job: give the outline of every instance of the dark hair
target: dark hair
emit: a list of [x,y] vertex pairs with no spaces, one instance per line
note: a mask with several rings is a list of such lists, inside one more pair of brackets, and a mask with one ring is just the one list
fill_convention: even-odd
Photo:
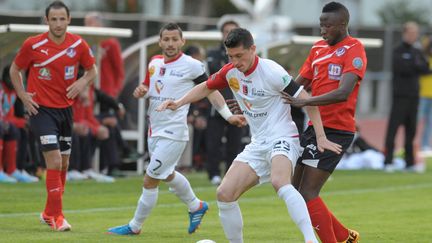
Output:
[[224,40],[224,45],[228,48],[234,48],[243,45],[244,48],[248,48],[252,46],[254,42],[252,35],[247,29],[241,28],[236,28],[232,30],[231,30],[228,35],[225,41]]
[[48,6],[45,11],[45,15],[48,19],[49,11],[52,9],[50,8],[57,9],[65,8],[65,9],[67,13],[67,17],[71,16],[70,15],[70,13],[69,8],[61,1],[57,0],[53,2],[49,5]]
[[323,7],[322,12],[323,13],[329,13],[331,12],[336,13],[340,13],[341,15],[342,21],[345,21],[347,25],[348,24],[350,17],[348,9],[342,4],[338,2],[330,2]]
[[200,54],[201,52],[199,47],[195,45],[190,45],[185,49],[184,53],[187,55],[192,56],[196,54]]
[[227,20],[229,21],[225,21],[224,24],[223,22],[220,28],[220,31],[223,32],[223,29],[226,27],[224,26],[231,25],[235,25],[236,27],[240,27],[238,23],[236,21],[232,20]]
[[160,29],[159,36],[162,37],[162,32],[166,30],[170,31],[174,30],[178,30],[180,34],[180,37],[183,38],[182,31],[182,30],[178,24],[174,23],[169,23],[165,25]]

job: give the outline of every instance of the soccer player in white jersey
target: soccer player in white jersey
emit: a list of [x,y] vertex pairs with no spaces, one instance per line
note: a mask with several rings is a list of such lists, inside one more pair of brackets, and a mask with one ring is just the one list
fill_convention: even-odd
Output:
[[[195,232],[208,208],[208,204],[197,198],[192,189],[188,180],[174,169],[181,156],[189,138],[186,119],[189,106],[185,106],[175,111],[156,112],[156,108],[165,100],[173,100],[178,99],[187,93],[197,83],[204,82],[208,78],[203,64],[189,56],[182,53],[181,48],[185,42],[181,29],[177,24],[169,23],[161,28],[159,44],[164,55],[155,55],[149,63],[145,81],[136,88],[133,94],[136,98],[144,97],[149,99],[148,113],[149,117],[148,146],[151,158],[144,177],[143,192],[139,199],[133,219],[127,224],[109,229],[107,233],[122,235],[135,235],[140,233],[144,221],[156,204],[158,195],[158,187],[161,180],[167,183],[173,193],[188,206],[190,223],[188,233]],[[220,93],[215,93],[208,96],[210,101],[227,121],[234,125],[243,126],[247,124],[243,115],[232,115]]]
[[[256,48],[252,36],[248,30],[241,28],[236,28],[230,32],[224,43],[231,63],[227,64],[205,82],[198,85],[179,100],[173,101],[165,101],[157,110],[171,109],[175,110],[186,104],[193,102],[211,94],[214,90],[229,87],[232,91],[241,108],[250,127],[252,136],[251,142],[235,159],[217,190],[217,197],[220,217],[227,239],[232,243],[244,242],[242,232],[243,224],[241,212],[237,201],[244,192],[258,184],[270,181],[278,195],[285,203],[291,217],[303,234],[305,242],[318,242],[314,233],[304,199],[291,184],[291,179],[294,166],[300,154],[300,148],[297,129],[290,115],[290,106],[284,103],[281,97],[281,91],[285,91],[296,97],[310,97],[279,64],[271,60],[259,58],[256,54]],[[322,125],[319,112],[316,107],[305,107],[318,135],[317,147],[322,151],[328,149],[338,153],[342,150],[340,146],[327,140]]]

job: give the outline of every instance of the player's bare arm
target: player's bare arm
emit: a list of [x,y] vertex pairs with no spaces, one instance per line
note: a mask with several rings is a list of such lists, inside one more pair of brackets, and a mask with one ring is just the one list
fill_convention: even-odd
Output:
[[133,96],[136,98],[141,98],[145,96],[147,94],[148,90],[148,86],[143,84],[139,84],[141,85],[138,85],[135,89],[133,93]]
[[346,101],[353,90],[355,86],[359,79],[357,75],[353,73],[344,73],[341,78],[338,89],[332,91],[322,95],[316,96],[311,97],[307,99],[301,99],[295,98],[291,96],[285,92],[282,92],[282,97],[284,100],[284,102],[297,107],[310,106],[315,106],[332,104]]
[[156,111],[162,111],[166,109],[175,110],[182,106],[186,104],[192,103],[200,100],[207,96],[214,91],[207,88],[206,83],[207,82],[204,82],[197,85],[187,93],[181,98],[175,101],[171,100],[167,100],[157,107]]
[[85,74],[79,79],[77,80],[73,83],[66,89],[67,93],[67,98],[72,99],[76,98],[80,93],[84,91],[91,82],[95,79],[97,74],[97,70],[95,65],[93,65],[90,69],[86,70]]
[[[316,106],[306,106],[305,108],[308,115],[313,125],[316,135],[317,142],[317,146],[320,152],[322,152],[326,149],[334,152],[338,154],[342,153],[342,146],[338,144],[332,142],[328,140],[324,131],[324,130],[321,118],[318,107]],[[310,98],[309,94],[305,91],[303,89],[298,96],[299,99],[306,99]]]
[[227,105],[224,98],[221,93],[217,90],[212,91],[207,97],[211,103],[221,115],[222,117],[232,125],[234,125],[238,127],[242,127],[247,125],[246,119],[245,119],[243,115],[236,115],[232,114]]
[[39,108],[39,106],[32,98],[32,97],[37,94],[33,93],[29,93],[25,91],[22,81],[22,78],[21,71],[17,65],[13,62],[10,69],[10,75],[14,88],[16,91],[19,98],[20,98],[24,105],[29,115],[36,115],[38,112],[37,108]]

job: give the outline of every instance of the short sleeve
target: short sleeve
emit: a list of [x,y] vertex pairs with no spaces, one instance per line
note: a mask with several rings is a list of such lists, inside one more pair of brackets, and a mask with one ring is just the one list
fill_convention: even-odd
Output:
[[21,47],[14,60],[15,64],[21,69],[26,70],[28,69],[32,62],[32,56],[31,51],[32,53],[32,47],[31,43],[28,38],[23,44]]
[[312,80],[313,78],[313,73],[311,64],[312,64],[313,53],[312,49],[311,49],[309,54],[307,58],[303,64],[299,72],[300,76],[304,77],[304,78]]
[[227,77],[226,76],[228,71],[233,68],[233,65],[231,63],[223,66],[220,70],[209,77],[206,84],[209,89],[223,89],[229,86],[227,81]]
[[364,47],[363,46],[359,41],[358,43],[350,48],[347,52],[347,54],[344,61],[344,66],[343,73],[353,73],[357,75],[361,79],[363,79],[366,69],[367,64],[367,60]]
[[82,40],[82,47],[83,49],[82,54],[80,58],[80,63],[84,68],[86,70],[90,69],[95,63],[95,59],[93,53],[91,49],[87,43],[84,39],[80,39]]

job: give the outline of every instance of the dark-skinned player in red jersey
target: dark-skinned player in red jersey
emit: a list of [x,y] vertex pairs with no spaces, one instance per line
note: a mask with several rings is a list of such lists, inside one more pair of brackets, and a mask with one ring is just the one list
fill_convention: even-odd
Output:
[[[309,106],[319,106],[320,111],[326,136],[330,141],[341,144],[344,153],[353,140],[355,129],[355,121],[354,117],[359,86],[365,72],[367,61],[364,47],[359,41],[348,34],[349,12],[345,6],[336,2],[330,2],[324,6],[320,18],[320,28],[323,39],[314,44],[308,57],[302,67],[299,76],[295,79],[298,83],[310,88],[312,93],[311,97],[307,99],[294,98],[285,93],[283,95],[285,102],[298,107]],[[359,238],[358,232],[349,229],[342,225],[327,207],[319,195],[321,189],[341,159],[343,153],[337,154],[329,150],[321,152],[316,148],[316,136],[310,124],[301,139],[301,144],[304,149],[301,159],[297,164],[294,175],[293,184],[299,191],[305,199],[313,225],[319,237],[323,243],[349,242],[358,242]]]
[[[39,140],[47,168],[46,179],[47,200],[45,208],[40,216],[41,222],[46,224],[56,231],[71,231],[71,226],[64,217],[62,207],[62,195],[64,191],[66,176],[71,148],[72,121],[72,106],[78,94],[84,90],[96,76],[95,60],[87,43],[79,36],[66,32],[71,20],[69,9],[62,1],[55,1],[46,8],[45,15],[45,20],[49,27],[49,32],[30,37],[23,43],[11,67],[10,72],[11,79],[18,96],[22,101],[30,117],[30,127]],[[22,72],[29,70],[27,82],[27,91],[24,90],[22,79]],[[84,66],[86,73],[77,80],[78,65]]]

